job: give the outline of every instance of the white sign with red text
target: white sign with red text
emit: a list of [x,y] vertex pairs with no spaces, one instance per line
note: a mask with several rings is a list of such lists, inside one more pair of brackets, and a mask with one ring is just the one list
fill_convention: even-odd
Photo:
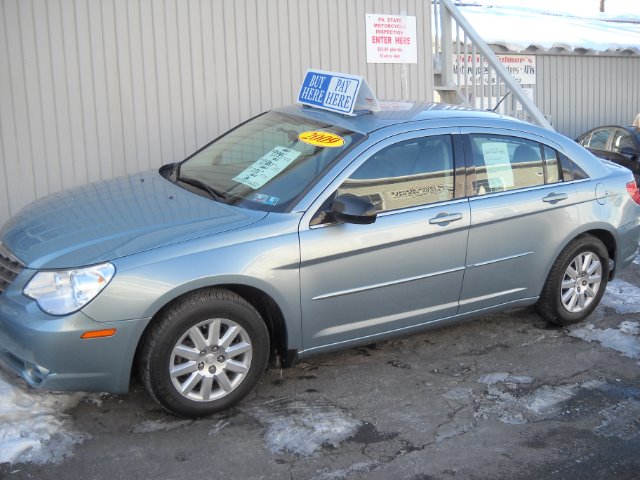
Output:
[[373,14],[366,14],[366,31],[367,63],[417,63],[417,49],[416,16],[404,16]]

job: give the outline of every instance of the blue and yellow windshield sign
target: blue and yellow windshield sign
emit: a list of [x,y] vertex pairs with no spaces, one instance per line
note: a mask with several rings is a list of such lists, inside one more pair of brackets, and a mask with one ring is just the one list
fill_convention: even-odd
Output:
[[379,111],[378,103],[364,79],[360,76],[316,70],[308,70],[305,77],[298,96],[298,102],[306,105],[349,115],[353,114],[355,108]]

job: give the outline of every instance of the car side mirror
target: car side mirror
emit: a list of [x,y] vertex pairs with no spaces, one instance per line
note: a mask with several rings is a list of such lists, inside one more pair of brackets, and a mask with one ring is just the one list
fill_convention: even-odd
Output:
[[338,196],[332,201],[331,211],[335,220],[342,223],[363,224],[369,224],[374,223],[377,217],[377,213],[373,204],[367,199],[350,194],[343,194]]
[[638,158],[638,154],[636,150],[632,147],[622,147],[619,151],[620,154],[626,157],[631,160],[637,160]]

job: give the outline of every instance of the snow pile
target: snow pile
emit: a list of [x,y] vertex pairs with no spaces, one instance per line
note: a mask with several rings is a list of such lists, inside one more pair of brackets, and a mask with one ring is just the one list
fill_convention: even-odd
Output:
[[250,412],[258,421],[267,426],[267,431],[265,436],[269,449],[275,453],[281,453],[288,452],[304,456],[309,456],[326,444],[337,448],[345,440],[355,434],[362,423],[337,407],[325,401],[305,402],[301,400],[278,399],[267,402],[260,406],[252,408]]
[[590,342],[594,341],[599,343],[603,346],[617,351],[628,357],[635,359],[640,359],[640,339],[637,337],[640,332],[640,322],[624,321],[619,324],[618,329],[614,328],[601,329],[595,328],[593,324],[571,328],[568,335]]
[[0,463],[9,463],[31,462],[40,464],[50,462],[59,462],[73,450],[74,446],[83,442],[88,436],[77,432],[71,429],[63,412],[79,403],[86,396],[80,393],[70,394],[61,394],[43,393],[27,389],[19,385],[21,381],[0,370]]
[[[512,51],[524,50],[531,46],[542,49],[560,48],[565,50],[584,49],[598,52],[630,50],[640,54],[640,1],[634,6],[628,4],[624,10],[620,5],[609,13],[600,14],[596,8],[587,8],[586,2],[521,2],[517,0],[493,1],[478,1],[460,6],[460,10],[474,28],[487,43],[503,46]],[[594,0],[592,7],[597,7]]]

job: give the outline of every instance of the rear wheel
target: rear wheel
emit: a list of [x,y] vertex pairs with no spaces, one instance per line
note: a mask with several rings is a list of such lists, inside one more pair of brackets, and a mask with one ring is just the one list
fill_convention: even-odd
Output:
[[140,369],[143,382],[150,394],[168,411],[181,416],[196,417],[210,414],[232,406],[249,393],[257,383],[267,364],[269,349],[269,338],[267,328],[257,311],[241,297],[229,290],[214,289],[190,293],[167,310],[152,327],[148,334],[140,356]]
[[607,249],[599,239],[589,235],[585,235],[574,240],[563,250],[552,267],[542,292],[538,305],[539,312],[548,320],[560,325],[567,325],[579,322],[592,313],[599,303],[605,291],[609,274],[609,257]]

